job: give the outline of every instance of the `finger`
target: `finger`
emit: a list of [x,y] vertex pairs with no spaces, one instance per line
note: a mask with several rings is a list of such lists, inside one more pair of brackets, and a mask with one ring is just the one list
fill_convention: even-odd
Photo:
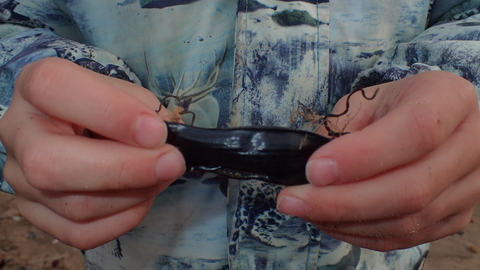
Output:
[[[389,109],[384,109],[384,105],[379,105],[379,112],[388,111],[384,116],[376,116],[377,108],[373,107],[369,113],[361,113],[372,117],[366,117],[368,123],[371,119],[372,123],[357,132],[353,132],[336,139],[322,147],[313,154],[307,165],[306,170],[307,177],[311,183],[321,186],[336,183],[343,183],[367,178],[418,159],[433,150],[446,140],[450,135],[469,115],[478,114],[478,106],[475,92],[471,84],[462,79],[459,84],[459,79],[453,80],[451,74],[447,73],[440,77],[434,76],[435,81],[430,77],[420,76],[403,82],[394,87],[400,87],[402,95],[396,96],[392,101],[388,101],[393,107]],[[384,85],[380,91],[393,87]],[[369,103],[363,103],[365,108]],[[435,91],[430,91],[426,89],[435,89]],[[377,101],[383,104],[383,100]]]
[[156,186],[143,189],[127,190],[96,192],[57,192],[41,191],[29,185],[18,165],[9,159],[5,167],[5,176],[7,180],[16,179],[10,182],[13,189],[17,192],[17,196],[22,197],[29,201],[36,202],[43,205],[64,218],[73,221],[86,221],[99,218],[123,211],[153,198],[168,187],[169,183],[160,184]]
[[[148,105],[129,93],[122,90],[115,86],[124,83],[119,81],[114,85],[109,84],[113,80],[105,76],[101,76],[65,60],[54,58],[50,58],[32,63],[23,69],[16,83],[16,90],[20,95],[37,109],[53,117],[85,127],[94,132],[117,141],[133,145],[139,145],[145,147],[154,147],[164,142],[166,138],[166,126],[157,115],[152,107],[152,104]],[[128,84],[133,89],[140,89],[135,84]]]
[[472,150],[477,132],[463,132],[457,131],[451,138],[430,154],[410,164],[365,180],[341,185],[333,185],[325,187],[316,187],[312,185],[296,186],[285,188],[278,198],[278,208],[284,213],[297,216],[311,220],[330,222],[352,221],[373,220],[412,214],[419,212],[434,200],[442,193],[455,181],[462,178],[476,169],[476,163],[480,158],[480,151]]
[[164,107],[160,103],[157,97],[150,91],[146,91],[146,89],[142,87],[124,81],[116,78],[108,77],[95,73],[96,76],[108,83],[134,96],[143,102],[148,105],[153,109],[156,110],[161,119],[165,121],[171,121],[171,115],[169,111]]
[[429,227],[415,233],[401,237],[384,238],[378,237],[364,237],[357,235],[349,235],[326,229],[320,229],[325,233],[336,239],[346,242],[356,246],[383,252],[413,247],[424,243],[428,243],[445,237],[457,232],[458,224],[461,223],[465,228],[470,223],[474,208],[472,208],[460,215],[452,216],[438,222]]
[[168,187],[168,184],[164,184],[153,187],[133,190],[112,191],[97,193],[74,193],[72,192],[60,194],[57,192],[39,192],[32,197],[33,201],[37,201],[48,208],[52,211],[66,219],[77,222],[83,222],[115,214],[154,198],[160,193]]
[[103,75],[92,71],[91,75],[96,77],[98,80],[102,81],[131,95],[149,106],[152,110],[157,110],[160,104],[159,99],[150,91],[140,86],[130,82],[120,79]]
[[[353,222],[327,223],[320,222],[315,224],[320,227],[328,230],[350,235],[356,235],[364,237],[389,238],[401,237],[419,232],[441,220],[444,220],[449,217],[462,215],[465,212],[469,212],[477,203],[480,192],[480,169],[477,169],[475,172],[460,180],[452,185],[431,203],[419,212],[409,215],[384,219]],[[467,224],[460,222],[463,220],[459,219],[456,225],[452,222],[450,234],[463,230]]]
[[30,222],[35,226],[44,232],[53,236],[60,241],[66,244],[84,250],[91,249],[109,242],[126,233],[139,225],[148,212],[153,203],[153,199],[128,209],[120,213],[87,222],[74,222],[67,220],[56,214],[40,204],[27,201],[21,198],[17,198],[19,212]]
[[33,116],[30,122],[19,126],[20,131],[15,138],[15,147],[12,153],[16,158],[26,178],[33,187],[48,191],[70,191],[74,192],[85,191],[97,191],[145,188],[158,185],[162,183],[171,181],[181,176],[185,170],[185,165],[182,154],[170,144],[154,149],[143,149],[108,140],[93,139],[80,136],[64,135],[55,124],[40,116]]

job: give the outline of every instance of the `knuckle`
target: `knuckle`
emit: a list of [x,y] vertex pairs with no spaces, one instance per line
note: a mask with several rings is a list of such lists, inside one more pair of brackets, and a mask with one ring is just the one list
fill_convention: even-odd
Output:
[[65,69],[64,61],[60,59],[54,58],[44,58],[46,59],[39,60],[28,65],[22,70],[16,82],[22,82],[22,91],[25,99],[31,102],[36,100],[40,98],[45,98],[48,93],[49,87],[57,78],[63,76]]
[[[149,187],[155,183],[151,170],[147,170],[149,164],[153,162],[146,160],[143,158],[138,157],[138,159],[134,161],[128,160],[121,160],[114,169],[111,170],[110,173],[111,174],[109,178],[117,180],[113,182],[108,183],[104,183],[108,185],[106,188],[117,190],[129,189],[133,188],[144,187]],[[140,179],[142,184],[139,183]]]
[[113,184],[116,186],[112,186],[112,188],[117,189],[126,189],[131,188],[132,180],[134,177],[131,172],[135,172],[138,167],[136,167],[132,164],[126,161],[122,161],[119,165],[117,170],[114,173],[114,174],[113,178],[118,180]]
[[424,224],[429,223],[425,221],[424,216],[422,212],[420,212],[420,213],[408,216],[405,217],[396,229],[396,233],[395,237],[404,237],[412,235],[418,232],[423,229]]
[[[116,114],[119,110],[119,105],[118,100],[112,99],[107,99],[103,100],[103,106],[101,107],[97,107],[96,110],[97,110],[96,114],[99,118],[92,123],[91,122],[92,128],[98,128],[99,125],[104,125],[108,128],[113,128],[113,126],[118,124],[120,121],[119,122],[115,121],[114,122],[111,116]],[[120,125],[116,128],[119,129],[117,130],[126,129],[128,125],[125,125],[125,128]]]
[[48,151],[40,144],[35,144],[25,148],[25,149],[19,158],[19,163],[27,181],[31,185],[36,188],[42,190],[50,190],[55,189],[53,181],[54,179],[54,173],[47,169],[52,166],[48,166],[50,158],[49,159]]
[[430,187],[426,183],[427,181],[416,180],[418,181],[405,181],[402,186],[398,189],[397,200],[399,202],[397,211],[399,215],[411,215],[416,214],[420,212],[427,206],[430,201],[428,194],[430,194]]
[[86,221],[90,219],[97,217],[94,212],[95,211],[91,206],[87,197],[79,195],[73,195],[63,202],[62,209],[60,214],[66,218],[71,221],[80,222]]
[[413,116],[412,117],[413,121],[412,125],[408,125],[410,133],[413,134],[417,138],[415,148],[423,149],[428,151],[436,147],[440,142],[442,138],[441,127],[441,121],[439,113],[435,112],[428,106],[417,106],[412,112]]
[[445,91],[449,91],[448,95],[452,97],[450,101],[454,104],[467,108],[471,107],[465,105],[473,105],[473,108],[478,108],[478,102],[477,93],[474,85],[469,81],[455,74],[448,72],[444,72],[440,78],[440,83],[451,86],[449,87],[445,87]]
[[[325,208],[325,212],[319,213],[317,214],[322,214],[318,217],[314,217],[317,219],[324,219],[329,220],[331,219],[335,221],[341,221],[348,220],[352,218],[348,212],[347,213],[347,209],[349,209],[349,207],[345,205],[345,201],[341,200],[339,197],[336,197],[332,198],[331,204],[326,210]],[[314,213],[316,211],[312,210],[308,212]],[[354,217],[360,220],[361,220],[361,217]]]
[[[440,144],[444,139],[450,135],[452,126],[450,122],[451,121],[462,116],[466,117],[469,112],[473,109],[478,112],[478,104],[476,91],[473,84],[459,76],[450,72],[440,71],[435,71],[419,74],[420,80],[416,80],[417,85],[410,88],[415,89],[421,88],[430,93],[423,97],[417,97],[413,108],[410,112],[412,121],[408,126],[410,134],[416,136],[415,146],[425,150],[431,150]],[[441,103],[443,107],[433,106],[432,99],[433,96],[442,98]],[[447,115],[448,113],[454,111],[455,115]],[[428,84],[431,88],[426,88],[424,84]]]

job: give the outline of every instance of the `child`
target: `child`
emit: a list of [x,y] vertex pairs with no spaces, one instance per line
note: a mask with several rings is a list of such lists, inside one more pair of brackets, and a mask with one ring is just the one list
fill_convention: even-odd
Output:
[[[55,1],[46,0],[2,1],[1,50],[2,116],[0,134],[7,158],[3,171],[2,190],[16,194],[19,210],[31,223],[60,240],[85,251],[86,269],[419,269],[429,249],[427,243],[462,230],[468,223],[479,197],[479,113],[475,88],[479,89],[478,1],[414,0],[251,1],[213,0],[172,1],[155,0]],[[329,123],[336,131],[349,134],[336,138],[313,154],[306,166],[307,185],[285,187],[254,180],[240,181],[211,173],[187,172],[181,152],[165,142],[167,131],[163,121],[172,119],[166,109],[175,110],[185,123],[211,128],[234,126],[280,126],[314,130],[317,126],[308,119],[327,112],[340,113],[346,109],[346,95],[356,88],[364,88],[366,98],[358,92],[350,99],[348,113]],[[165,101],[165,108],[156,113],[159,103],[157,97]],[[328,135],[320,125],[318,133]],[[298,112],[307,107],[309,115]]]

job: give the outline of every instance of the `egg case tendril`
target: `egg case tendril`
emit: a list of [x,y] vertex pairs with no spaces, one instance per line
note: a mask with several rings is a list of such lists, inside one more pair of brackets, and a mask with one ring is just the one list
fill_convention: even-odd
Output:
[[334,131],[331,127],[329,118],[337,118],[347,114],[349,112],[350,106],[350,100],[353,94],[357,92],[361,92],[362,96],[367,100],[373,100],[377,95],[379,91],[379,89],[377,89],[371,97],[368,97],[364,89],[357,89],[353,91],[347,96],[346,105],[346,107],[344,111],[338,114],[327,114],[323,117],[323,121],[322,124],[328,132],[328,135],[335,138],[349,133],[347,132],[339,131]]

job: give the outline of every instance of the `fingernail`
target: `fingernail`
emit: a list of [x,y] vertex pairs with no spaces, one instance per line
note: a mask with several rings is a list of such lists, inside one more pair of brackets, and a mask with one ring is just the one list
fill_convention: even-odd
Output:
[[167,131],[165,123],[156,117],[149,115],[141,115],[138,119],[136,124],[134,137],[137,143],[142,146],[146,148],[152,148],[157,146],[165,142],[166,138]]
[[337,163],[334,160],[326,158],[321,158],[317,159],[314,159],[307,162],[306,169],[306,175],[309,182],[314,185],[320,186],[324,186],[329,185],[335,182],[339,179],[339,172]]
[[172,180],[177,178],[181,176],[185,171],[185,164],[184,159],[181,153],[177,150],[172,150],[163,155],[158,158],[155,169],[155,176],[157,180],[162,181]]
[[278,199],[277,206],[277,210],[282,213],[288,215],[290,215],[298,217],[307,217],[307,212],[305,203],[301,200],[297,198],[290,196],[287,195]]

